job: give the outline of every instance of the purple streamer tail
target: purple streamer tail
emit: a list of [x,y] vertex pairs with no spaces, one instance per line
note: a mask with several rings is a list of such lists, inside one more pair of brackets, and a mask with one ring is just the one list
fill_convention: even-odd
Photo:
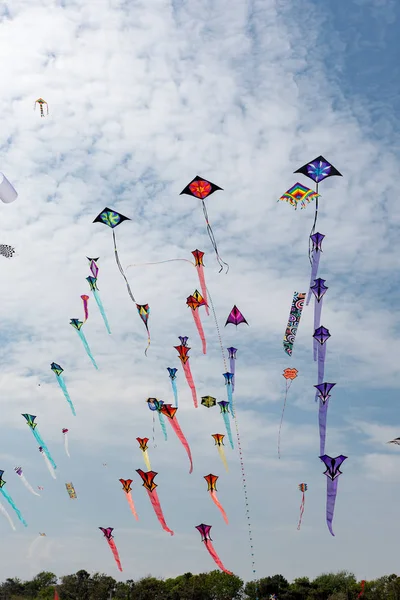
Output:
[[230,358],[230,371],[233,375],[232,380],[232,392],[234,392],[235,386],[235,360],[234,358]]
[[[325,366],[326,352],[326,343],[322,344],[322,345],[318,343],[318,385],[323,383]],[[317,389],[315,399],[316,403],[318,398],[319,393]]]
[[327,416],[328,407],[329,399],[326,400],[325,403],[320,399],[319,414],[319,423],[320,445],[320,455],[324,455],[325,453],[326,430]]
[[[317,298],[315,298],[314,313],[314,331],[320,327],[321,323],[321,318],[323,298],[322,297],[318,303]],[[317,361],[318,347],[318,341],[315,339],[313,339],[313,355],[315,363]]]
[[328,528],[332,536],[335,536],[332,529],[332,524],[334,513],[335,504],[337,492],[338,478],[334,479],[333,481],[329,478],[327,478],[327,493],[326,516],[326,520]]
[[309,288],[306,301],[306,306],[308,306],[310,301],[312,292],[311,287],[312,286],[314,281],[317,277],[320,259],[321,251],[315,251],[315,249],[312,253],[311,262],[311,275]]

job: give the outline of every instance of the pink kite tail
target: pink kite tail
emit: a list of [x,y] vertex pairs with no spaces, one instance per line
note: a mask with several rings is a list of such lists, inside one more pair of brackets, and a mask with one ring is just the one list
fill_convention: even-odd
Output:
[[192,311],[194,320],[201,340],[202,342],[202,349],[204,356],[206,353],[206,341],[204,331],[201,322],[200,318],[199,309],[197,309]]
[[151,493],[148,489],[147,491],[154,510],[159,521],[163,529],[172,535],[174,535],[173,531],[169,529],[165,521],[158,496],[156,490],[154,489]]
[[178,438],[184,447],[187,453],[190,463],[190,468],[189,473],[191,474],[193,470],[193,465],[191,452],[190,447],[181,429],[179,424],[176,419],[176,417],[169,420]]
[[121,564],[117,548],[113,539],[107,539],[108,543],[118,567],[119,571],[122,571],[123,570]]
[[191,372],[189,363],[187,360],[187,362],[183,364],[183,367],[187,381],[192,393],[192,396],[195,408],[198,408],[198,403],[196,390]]
[[138,517],[133,500],[130,492],[125,494],[127,495],[126,496],[132,513],[137,521],[139,520]]
[[82,295],[81,298],[83,303],[84,313],[84,322],[86,322],[88,318],[89,314],[88,313],[88,301],[89,297],[85,295]]
[[197,267],[198,271],[198,275],[203,297],[206,303],[205,307],[206,311],[206,314],[209,315],[209,311],[207,293],[207,289],[205,281],[204,270],[203,266],[201,265],[200,265]]
[[229,524],[229,522],[225,511],[218,499],[214,491],[210,491],[210,495],[212,499],[215,504],[219,509],[221,513],[226,524]]
[[205,540],[205,544],[207,548],[208,551],[219,568],[226,573],[230,575],[233,575],[233,573],[227,570],[224,566],[217,554],[210,540]]
[[300,507],[300,516],[297,529],[300,530],[304,511],[305,503],[305,495],[303,491],[302,497],[302,501]]

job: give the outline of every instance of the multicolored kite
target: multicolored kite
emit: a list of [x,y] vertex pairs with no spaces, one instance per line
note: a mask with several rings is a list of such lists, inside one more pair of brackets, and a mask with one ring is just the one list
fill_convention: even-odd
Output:
[[197,249],[191,252],[195,260],[195,266],[197,270],[198,274],[199,281],[205,303],[206,314],[209,315],[209,311],[207,295],[207,289],[205,281],[204,268],[203,258],[205,253]]
[[[313,338],[317,341],[319,345],[317,349],[318,371],[318,385],[323,382],[325,365],[326,355],[326,344],[327,340],[331,337],[331,335],[328,329],[322,326],[321,326],[314,330]],[[316,394],[316,400],[318,395]]]
[[294,368],[287,368],[283,371],[283,375],[286,381],[284,402],[282,412],[281,418],[278,435],[278,455],[280,459],[280,445],[281,431],[284,415],[287,399],[288,392],[294,379],[297,378],[298,370]]
[[224,520],[227,525],[229,522],[225,511],[219,501],[216,494],[217,490],[216,483],[219,477],[210,473],[203,478],[206,480],[208,486],[207,490],[210,494],[211,498],[220,511]]
[[293,348],[297,332],[301,317],[305,299],[306,295],[305,293],[294,292],[290,313],[284,337],[283,343],[284,351],[290,356],[292,356]]
[[51,456],[47,447],[40,435],[37,429],[37,423],[35,423],[36,416],[29,414],[25,413],[21,415],[25,418],[25,419],[33,434],[37,442],[42,448],[46,455],[53,468],[56,469],[57,467],[52,457]]
[[305,505],[305,493],[308,489],[308,485],[306,483],[303,483],[299,484],[299,489],[302,493],[302,499],[300,507],[300,515],[298,524],[297,529],[300,530],[304,511]]
[[148,321],[150,314],[150,309],[148,304],[142,305],[136,304],[137,309],[140,317],[145,325],[148,337],[148,344],[145,350],[145,354],[147,357],[147,351],[150,346],[151,340],[150,338],[150,334],[148,326]]
[[206,206],[204,200],[206,198],[216,191],[224,189],[199,176],[196,176],[182,191],[179,195],[185,194],[190,195],[201,200],[204,215],[207,227],[207,231],[215,252],[220,269],[220,273],[223,269],[224,264],[227,268],[227,273],[229,269],[229,265],[221,259],[218,249],[214,234],[210,225]]
[[153,432],[154,430],[154,412],[157,412],[159,417],[160,426],[162,430],[164,436],[165,442],[168,439],[166,426],[163,414],[161,412],[161,407],[164,403],[164,402],[155,398],[149,398],[146,400],[149,409],[153,412]]
[[309,188],[297,182],[279,198],[278,203],[279,200],[288,202],[292,206],[297,210],[299,202],[301,209],[305,208],[311,201],[318,198],[320,195]]
[[64,445],[65,451],[67,456],[70,457],[69,451],[68,436],[68,431],[70,431],[66,428],[62,428],[62,432],[64,436]]
[[204,356],[206,353],[206,341],[204,332],[200,318],[200,315],[198,311],[199,307],[205,305],[205,301],[204,299],[196,289],[194,294],[186,298],[186,302],[187,306],[191,308],[194,321],[200,337],[202,344],[202,349]]
[[131,485],[133,481],[134,480],[128,479],[129,480],[119,479],[120,483],[122,484],[122,488],[124,492],[128,502],[131,511],[137,521],[139,520],[138,517],[133,500],[131,493],[132,490]]
[[74,406],[70,397],[64,380],[62,374],[64,370],[59,364],[52,362],[51,365],[51,369],[55,374],[59,385],[62,390],[65,397],[70,406],[73,415],[76,416],[76,412]]
[[228,472],[228,466],[225,453],[224,450],[224,444],[223,440],[225,436],[224,434],[217,433],[215,434],[211,434],[211,436],[214,440],[216,446],[220,457],[222,461],[227,472]]
[[232,434],[229,419],[229,402],[225,401],[221,401],[217,403],[220,407],[220,411],[223,417],[231,448],[233,449],[234,447]]
[[232,324],[237,327],[239,324],[244,323],[248,325],[248,323],[241,312],[237,307],[238,306],[234,305],[226,321],[225,326],[225,328],[228,324]]
[[71,482],[65,484],[66,489],[69,495],[70,499],[77,499],[77,496],[73,483]]
[[25,477],[23,473],[22,467],[15,467],[14,469],[16,473],[17,474],[24,485],[32,494],[36,496],[40,496],[33,488],[30,484]]
[[326,467],[326,471],[324,473],[327,477],[327,493],[326,516],[327,526],[332,536],[334,536],[332,529],[332,525],[335,503],[337,492],[338,478],[342,473],[339,468],[348,457],[342,455],[332,458],[326,454],[319,457],[324,463]]
[[154,481],[155,476],[159,473],[152,471],[144,472],[140,469],[135,470],[141,477],[143,481],[143,487],[145,487],[154,510],[159,521],[163,529],[171,535],[174,535],[174,532],[170,529],[168,527],[165,521],[156,489],[157,485]]
[[232,380],[232,392],[234,392],[235,386],[235,371],[236,355],[237,349],[233,347],[228,347],[230,348],[227,348],[228,353],[228,357],[230,361],[230,371],[233,375]]
[[190,447],[181,429],[177,419],[176,415],[178,408],[174,407],[170,404],[163,403],[160,408],[160,412],[165,416],[168,417],[169,421],[177,436],[180,441],[185,449],[189,459],[190,464],[190,468],[189,473],[192,473],[193,469],[193,465],[191,452]]
[[46,105],[47,112],[47,116],[49,113],[49,109],[48,104],[44,99],[40,98],[38,98],[34,103],[34,111],[36,108],[36,104],[39,104],[40,110],[40,116],[43,117],[45,116],[43,108],[44,108],[44,105]]
[[209,396],[205,396],[201,398],[201,404],[204,406],[208,408],[213,407],[216,405],[216,398]]
[[[89,276],[85,279],[89,282],[90,290],[92,292],[98,307],[107,331],[110,335],[111,332],[107,317],[104,308],[99,294],[99,290],[97,286],[97,278],[93,276]],[[98,270],[97,266],[96,267]]]
[[331,383],[325,382],[318,385],[313,386],[317,389],[317,396],[320,400],[319,409],[319,423],[320,445],[320,455],[324,455],[325,450],[326,430],[327,414],[329,402],[329,398],[331,397],[330,392],[337,383]]
[[178,393],[176,381],[176,374],[178,369],[176,368],[172,368],[168,367],[167,370],[168,370],[174,396],[175,404],[177,408],[178,406]]
[[233,573],[227,570],[224,566],[216,552],[212,544],[212,540],[210,536],[210,531],[212,526],[201,523],[203,524],[201,524],[195,527],[201,535],[201,540],[205,545],[209,553],[219,568],[223,571],[229,575],[232,575]]
[[190,387],[195,408],[199,407],[198,406],[197,394],[190,367],[189,362],[189,358],[188,353],[191,348],[187,346],[188,336],[179,336],[179,340],[181,341],[181,345],[174,347],[178,352],[182,365],[188,385]]
[[85,336],[82,330],[83,322],[78,319],[70,319],[70,323],[77,332],[90,359],[93,365],[97,370],[99,368],[98,367],[94,358],[92,354],[89,346]]
[[137,437],[136,440],[138,441],[141,452],[142,451],[145,464],[148,471],[151,471],[151,467],[150,460],[148,453],[148,447],[147,442],[150,440],[147,438],[141,438]]
[[[21,523],[27,528],[27,524],[23,517],[21,513],[15,504],[13,500],[4,487],[6,482],[3,478],[4,470],[0,470],[0,492],[10,505],[12,507]],[[3,512],[4,515],[8,514],[5,508]],[[11,517],[8,517],[10,524],[12,523]]]
[[118,551],[113,538],[112,532],[114,528],[110,527],[106,528],[100,527],[99,528],[103,533],[112,552],[118,568],[122,573],[122,568],[119,556]]

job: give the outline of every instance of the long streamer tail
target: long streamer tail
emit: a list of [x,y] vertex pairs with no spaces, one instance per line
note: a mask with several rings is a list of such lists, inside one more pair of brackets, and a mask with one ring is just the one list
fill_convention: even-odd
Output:
[[84,334],[81,330],[77,330],[80,337],[82,341],[84,347],[93,365],[97,370],[98,368],[98,367],[89,347],[88,343]]
[[128,281],[121,264],[119,259],[117,247],[116,242],[116,238],[114,228],[112,231],[113,236],[114,250],[116,262],[119,270],[125,281],[128,293],[133,302],[136,304],[136,300],[134,297],[132,292]]
[[207,316],[209,315],[208,299],[207,294],[207,287],[205,281],[204,269],[202,265],[199,265],[197,268],[200,285],[202,291],[202,295],[206,303],[205,307]]
[[148,489],[147,491],[152,505],[158,519],[161,525],[164,530],[172,535],[175,533],[170,529],[169,529],[167,525],[163,514],[158,496],[155,488],[151,493]]
[[230,425],[229,418],[229,414],[227,413],[222,413],[225,424],[226,429],[231,448],[234,449],[233,439]]
[[132,513],[137,521],[139,520],[138,517],[134,503],[133,499],[130,492],[125,494],[130,508]]
[[147,471],[151,471],[151,465],[149,455],[147,450],[146,449],[143,453],[143,456],[144,460],[147,470]]
[[65,433],[64,436],[64,445],[65,451],[67,456],[70,457],[69,450],[69,446],[68,437]]
[[220,457],[224,465],[226,472],[229,472],[228,466],[225,453],[223,447],[221,446],[217,446],[217,449]]
[[187,382],[191,390],[193,400],[195,408],[198,408],[198,405],[197,394],[190,367],[189,362],[188,360],[187,362],[183,364],[183,367]]
[[172,378],[171,382],[174,395],[175,403],[175,405],[178,409],[178,395],[177,384],[174,378],[173,380]]
[[64,379],[63,378],[61,374],[57,378],[59,385],[62,390],[65,397],[70,406],[73,415],[76,416],[76,412],[73,404],[68,392]]
[[13,500],[6,490],[4,488],[0,488],[1,493],[8,502],[15,512],[18,518],[22,524],[27,528],[27,524],[22,515],[20,511],[15,504]]
[[230,575],[234,574],[233,573],[227,570],[224,566],[221,560],[217,554],[210,540],[206,540],[205,543],[206,546],[208,551],[219,568],[224,572]]
[[200,317],[199,311],[197,308],[196,310],[192,310],[194,321],[196,325],[200,338],[202,342],[202,351],[205,356],[206,352],[206,341],[205,336]]
[[24,485],[33,495],[41,497],[39,496],[41,495],[37,493],[29,483],[23,474],[21,474],[20,478]]
[[43,451],[46,456],[54,469],[58,468],[57,467],[46,445],[40,435],[36,428],[32,430],[32,431],[35,438],[39,445],[39,446],[43,448]]
[[106,314],[100,297],[97,291],[98,290],[93,290],[93,294],[104,322],[106,329],[109,334],[111,334],[111,332]]
[[227,390],[227,394],[229,405],[230,410],[232,415],[232,418],[235,418],[233,402],[233,390],[232,385],[229,381],[226,385]]
[[302,499],[300,507],[300,515],[298,524],[297,529],[300,530],[303,516],[305,505],[305,494],[303,491],[302,498]]
[[15,531],[16,529],[11,517],[5,507],[0,502],[0,511],[8,521],[12,529]]
[[145,350],[145,354],[147,357],[147,352],[151,344],[151,340],[150,333],[147,323],[145,323],[145,325],[148,337],[148,341],[147,346]]
[[164,438],[166,442],[168,438],[166,425],[165,422],[164,415],[160,413],[158,413],[160,424],[164,437]]
[[279,460],[281,457],[280,449],[281,431],[285,409],[286,407],[287,395],[290,388],[291,383],[291,379],[290,382],[286,384],[286,388],[284,401],[281,418],[278,435],[278,454]]
[[229,524],[229,522],[225,511],[218,499],[215,492],[214,491],[210,491],[210,495],[213,501],[220,511],[224,520],[226,524]]
[[337,490],[338,479],[337,478],[332,481],[330,478],[327,478],[327,493],[326,514],[326,518],[328,529],[332,536],[335,536],[334,531],[333,533],[332,526]]
[[42,454],[47,467],[53,479],[56,479],[56,475],[52,465],[44,451]]
[[122,572],[123,571],[120,560],[117,548],[113,539],[109,539],[108,541],[107,539],[110,548],[113,554],[115,561],[120,572]]
[[193,470],[193,465],[191,452],[190,447],[182,431],[178,422],[175,417],[172,419],[170,419],[171,426],[172,426],[178,438],[184,447],[188,456],[190,464],[190,468],[189,473],[191,474]]
[[232,393],[234,392],[235,388],[235,360],[234,358],[230,358],[230,371],[232,374],[233,375],[231,384],[232,386]]
[[86,296],[81,296],[82,302],[83,302],[84,314],[84,322],[86,322],[89,316],[88,309],[88,296],[84,295]]
[[217,259],[218,263],[220,266],[220,272],[224,269],[223,265],[227,266],[226,273],[228,273],[229,269],[229,265],[224,261],[222,259],[219,254],[217,245],[215,237],[209,221],[207,209],[203,199],[202,204],[203,212],[206,222],[208,235],[213,246]]

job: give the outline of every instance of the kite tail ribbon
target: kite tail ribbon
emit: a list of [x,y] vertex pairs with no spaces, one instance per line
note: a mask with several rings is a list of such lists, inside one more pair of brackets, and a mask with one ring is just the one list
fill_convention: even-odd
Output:
[[332,528],[332,524],[334,513],[335,503],[337,492],[338,478],[334,479],[333,481],[329,478],[327,478],[327,493],[326,516],[326,520],[328,528],[332,536],[334,535]]
[[43,452],[41,452],[47,467],[53,479],[56,479],[56,475],[52,465],[50,461],[44,451],[43,449]]
[[76,416],[76,412],[74,406],[70,397],[64,380],[61,374],[57,376],[57,378],[59,385],[62,390],[65,397],[70,406],[73,415]]
[[324,455],[325,453],[326,427],[327,417],[329,398],[324,402],[320,399],[319,414],[319,423],[320,445],[320,455]]
[[3,496],[8,502],[15,512],[18,518],[22,524],[27,528],[27,524],[22,515],[20,511],[15,504],[13,500],[6,490],[5,490],[3,486],[0,490]]
[[230,410],[231,410],[232,418],[234,418],[233,398],[233,390],[232,385],[230,381],[228,381],[226,385],[228,401]]
[[224,261],[222,259],[219,254],[217,245],[214,234],[209,221],[207,209],[203,199],[202,204],[203,212],[206,222],[208,235],[213,246],[217,259],[218,263],[220,266],[220,272],[224,269],[223,265],[227,266],[226,274],[229,270],[229,265]]
[[179,424],[176,419],[176,418],[169,419],[169,420],[178,438],[184,447],[188,456],[190,464],[190,468],[189,473],[191,474],[193,470],[193,465],[191,452],[190,447],[181,429]]
[[209,311],[207,295],[207,289],[205,281],[204,269],[203,265],[198,265],[197,270],[198,270],[198,274],[200,285],[202,291],[202,295],[205,301],[205,308],[207,316],[209,315]]
[[163,414],[159,412],[158,414],[161,428],[164,436],[165,441],[167,441],[168,438],[166,425],[165,422],[164,416]]
[[229,575],[232,575],[232,572],[228,571],[224,566],[221,560],[217,554],[210,540],[209,541],[208,539],[204,542],[209,553],[217,565],[221,570]]
[[220,511],[224,520],[226,524],[229,524],[229,522],[225,511],[218,499],[215,492],[214,491],[210,491],[210,495],[213,501]]
[[139,520],[138,517],[134,503],[130,491],[129,493],[125,493],[126,495],[127,500],[132,513],[137,521]]
[[206,352],[206,341],[205,336],[200,317],[199,311],[197,308],[196,310],[192,310],[192,312],[196,327],[198,331],[200,338],[202,342],[202,351],[205,356]]
[[40,447],[42,448],[44,453],[55,470],[57,467],[46,445],[42,439],[37,429],[32,429],[33,434]]
[[116,563],[119,570],[121,572],[123,571],[120,560],[117,548],[113,539],[109,538],[107,541],[112,552]]
[[[318,345],[317,351],[318,365],[318,385],[323,383],[324,376],[325,365],[326,353],[326,344],[319,344],[317,341]],[[316,393],[315,401],[317,401],[318,394],[318,390]]]
[[311,287],[313,283],[313,282],[317,277],[320,259],[321,254],[321,250],[317,251],[313,250],[311,257],[311,271],[310,284],[307,296],[306,302],[306,306],[308,306],[310,301],[312,292]]
[[116,242],[116,238],[114,228],[112,231],[114,247],[115,257],[118,268],[125,281],[128,293],[133,302],[136,304],[136,301],[131,290],[129,283],[123,269],[119,259],[117,247]]
[[297,529],[300,530],[305,506],[305,494],[303,491],[302,495],[302,499],[300,507],[300,515],[298,524]]
[[11,518],[11,517],[4,506],[0,502],[0,511],[8,521],[11,527],[14,531],[16,530],[15,526]]
[[[281,457],[280,452],[280,447],[281,431],[284,415],[287,399],[288,392],[290,388],[292,381],[290,379],[289,383],[287,379],[286,384],[286,386],[284,402],[279,429],[278,436],[278,455],[279,459]],[[324,454],[323,452],[320,454]]]
[[107,331],[110,335],[112,333],[111,332],[106,314],[99,295],[97,291],[98,290],[92,290],[95,299],[102,317]]
[[217,449],[220,457],[224,465],[226,471],[229,472],[228,466],[225,453],[223,447],[219,446],[217,446]]
[[151,471],[151,465],[149,456],[148,451],[149,450],[145,450],[144,452],[143,450],[143,456],[146,467],[148,471]]
[[152,505],[158,519],[161,525],[164,530],[174,536],[174,532],[168,528],[163,514],[158,496],[155,488],[151,493],[148,489],[147,491]]
[[86,295],[82,295],[81,298],[83,303],[84,313],[84,322],[86,322],[89,316],[88,309],[88,303],[89,297]]
[[186,363],[183,363],[183,367],[187,382],[191,390],[192,394],[192,396],[195,408],[198,408],[198,405],[197,394],[190,367],[188,360]]
[[69,447],[67,434],[64,434],[64,445],[65,451],[68,457],[70,457],[69,451]]
[[93,365],[97,370],[98,368],[98,367],[94,358],[92,354],[84,333],[79,329],[79,331],[77,328],[77,331],[85,349]]
[[222,413],[225,424],[226,429],[231,448],[234,449],[233,439],[230,425],[229,418],[229,413],[225,412]]
[[24,485],[33,495],[41,497],[39,496],[41,495],[37,493],[29,483],[23,474],[22,475],[21,473],[20,478]]
[[173,391],[175,403],[175,405],[178,409],[178,395],[177,384],[175,378],[173,379],[171,379],[171,383]]
[[[320,327],[321,322],[321,318],[323,298],[322,297],[318,303],[317,298],[315,298],[314,313],[314,331],[318,328]],[[318,341],[314,339],[313,340],[313,357],[315,362],[317,361],[318,349]]]
[[232,388],[232,393],[234,392],[235,386],[235,359],[232,355],[230,358],[230,371],[232,374],[232,378],[231,382]]

